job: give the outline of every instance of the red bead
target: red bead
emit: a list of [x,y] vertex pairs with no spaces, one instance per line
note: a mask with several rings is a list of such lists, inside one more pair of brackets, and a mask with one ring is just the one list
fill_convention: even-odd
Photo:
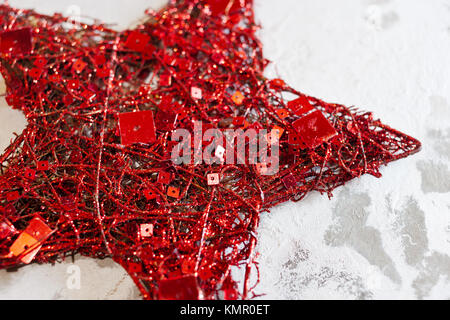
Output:
[[192,38],[192,45],[197,48],[201,48],[202,44],[203,46],[204,40],[202,37],[196,35],[193,35]]
[[266,164],[264,163],[260,163],[255,165],[256,166],[256,170],[259,175],[264,175],[268,172],[268,168]]
[[199,271],[199,278],[203,280],[204,281],[206,281],[213,277],[214,275],[210,268],[209,267],[205,267],[200,270]]
[[192,64],[190,60],[186,59],[178,59],[176,62],[176,64],[180,70],[190,70],[192,66]]

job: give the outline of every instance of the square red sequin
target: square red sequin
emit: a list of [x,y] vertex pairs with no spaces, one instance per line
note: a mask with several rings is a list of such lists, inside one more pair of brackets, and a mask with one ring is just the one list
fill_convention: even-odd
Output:
[[181,277],[170,279],[160,281],[159,286],[159,296],[160,300],[199,300],[200,296],[200,291],[199,287],[197,283],[197,278],[194,276],[188,276],[184,277]]
[[151,38],[147,34],[141,33],[137,31],[132,31],[128,36],[124,45],[126,47],[135,51],[143,53],[151,48],[150,42]]
[[172,176],[170,172],[162,171],[160,171],[158,175],[157,182],[158,183],[165,184],[169,184],[172,180]]
[[45,171],[49,169],[49,162],[47,161],[39,161],[38,160],[36,169],[39,171]]
[[167,195],[170,197],[177,199],[180,197],[180,190],[178,188],[171,186],[170,186],[167,191]]
[[229,13],[232,13],[246,5],[247,1],[249,0],[234,0],[233,2],[224,0],[207,0],[207,4],[208,4],[213,15],[217,15],[224,14],[228,10]]
[[121,143],[124,145],[130,145],[136,143],[152,143],[156,141],[156,133],[153,115],[153,111],[147,110],[149,111],[132,112],[119,114],[119,126],[121,138]]
[[2,32],[0,35],[0,52],[4,54],[10,53],[11,54],[27,54],[31,52],[32,48],[32,35],[31,28],[24,28],[20,29]]
[[296,99],[288,102],[288,108],[295,114],[300,116],[305,114],[309,112],[315,108],[310,104],[310,103],[306,97],[300,97]]
[[296,130],[299,137],[302,141],[307,146],[311,148],[315,148],[324,142],[328,141],[328,140],[337,135],[337,132],[327,119],[323,115],[320,111],[316,111],[310,114],[309,114],[304,117],[297,120],[292,124]]

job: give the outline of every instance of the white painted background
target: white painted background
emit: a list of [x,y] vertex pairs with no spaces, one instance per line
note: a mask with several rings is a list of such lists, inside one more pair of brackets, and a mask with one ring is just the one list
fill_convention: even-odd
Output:
[[[273,63],[266,74],[272,77],[279,76],[298,89],[328,101],[354,105],[373,112],[386,123],[420,139],[425,146],[420,154],[392,164],[382,170],[383,176],[380,180],[369,176],[356,180],[337,190],[332,200],[318,194],[312,194],[300,203],[283,205],[264,215],[261,222],[259,241],[261,280],[257,292],[266,294],[265,299],[450,299],[450,4],[449,0],[256,0],[256,18],[263,26],[261,33],[266,55]],[[14,273],[0,272],[0,299],[26,299],[30,298],[49,299],[137,299],[139,295],[132,282],[121,269],[109,260],[99,261],[82,258],[75,261],[81,272],[81,286],[80,290],[67,288],[69,262],[55,265],[30,265]],[[109,0],[14,0],[11,5],[27,8],[38,8],[42,13],[65,12],[70,5],[79,5],[82,14],[116,24],[118,29],[136,25],[147,7],[159,8],[165,0],[135,0],[131,1]],[[6,147],[14,132],[20,132],[26,123],[19,112],[11,110],[1,98],[0,105],[0,150]]]

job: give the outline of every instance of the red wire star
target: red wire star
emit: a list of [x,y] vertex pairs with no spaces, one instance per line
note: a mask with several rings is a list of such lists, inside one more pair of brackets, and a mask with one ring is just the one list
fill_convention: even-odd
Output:
[[[261,212],[288,200],[300,201],[308,192],[315,190],[331,195],[331,191],[349,180],[367,173],[380,177],[379,166],[419,151],[420,145],[418,141],[373,119],[371,114],[307,96],[289,87],[281,79],[267,80],[263,75],[267,61],[263,58],[261,44],[255,36],[256,28],[251,0],[177,0],[159,12],[149,12],[148,21],[134,30],[116,32],[101,24],[89,25],[69,21],[60,15],[44,16],[30,10],[17,10],[5,5],[0,6],[0,24],[4,32],[0,35],[1,70],[7,85],[6,99],[11,106],[23,111],[28,121],[27,129],[12,142],[1,157],[0,200],[2,216],[0,222],[0,267],[7,268],[33,262],[43,263],[55,261],[76,253],[95,258],[111,257],[126,269],[146,299],[174,299],[251,298],[252,288],[248,278],[254,262],[255,236]],[[268,164],[246,165],[213,164],[177,165],[171,161],[172,143],[169,136],[176,127],[194,131],[194,120],[202,121],[205,128],[264,128],[272,130],[280,144],[279,172],[272,176],[261,175]],[[242,292],[237,291],[237,283],[231,276],[232,266],[245,266]]]

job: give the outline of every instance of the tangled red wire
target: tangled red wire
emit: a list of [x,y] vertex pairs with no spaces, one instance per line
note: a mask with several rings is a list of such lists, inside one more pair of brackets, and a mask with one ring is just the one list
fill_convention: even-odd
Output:
[[[282,202],[300,200],[309,192],[314,190],[331,195],[331,191],[349,180],[367,173],[380,177],[379,166],[419,151],[421,145],[418,141],[373,119],[372,114],[307,96],[291,88],[280,79],[268,80],[263,75],[267,61],[263,57],[261,44],[255,36],[256,29],[251,0],[174,0],[159,12],[147,11],[147,22],[132,30],[117,32],[101,24],[85,24],[69,20],[61,15],[45,16],[30,10],[18,10],[5,5],[0,6],[0,56],[1,70],[7,86],[6,98],[9,105],[23,111],[28,121],[27,127],[11,144],[0,158],[0,268],[7,268],[32,262],[43,263],[58,261],[76,253],[95,258],[111,257],[128,271],[145,299],[244,299],[253,297],[249,275],[253,269],[257,227],[261,213]],[[201,121],[206,128],[232,128],[277,129],[280,150],[278,174],[260,175],[263,163],[254,165],[205,164],[177,165],[170,160],[174,144],[170,138],[174,129],[181,128],[194,132],[194,121]],[[230,275],[234,266],[246,268],[242,291],[238,289],[238,281]],[[210,182],[211,174],[220,181]]]

